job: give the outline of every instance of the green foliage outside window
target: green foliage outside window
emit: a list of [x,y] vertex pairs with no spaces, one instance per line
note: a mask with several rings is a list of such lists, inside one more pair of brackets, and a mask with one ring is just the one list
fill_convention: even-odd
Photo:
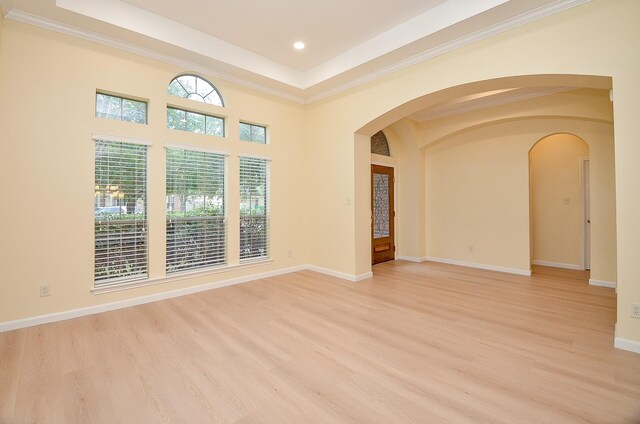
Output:
[[225,205],[225,156],[220,154],[176,148],[166,148],[167,179],[166,184],[166,272],[174,272],[222,264],[226,263],[226,238]]
[[170,107],[167,107],[167,128],[174,129],[215,136],[224,137],[224,119],[214,116],[206,115],[198,113]]
[[195,75],[182,75],[172,80],[168,87],[168,93],[175,96],[186,98],[200,102],[211,104],[218,106],[224,106],[221,96],[215,87],[209,82],[202,78]]
[[240,122],[240,140],[243,141],[253,142],[261,144],[266,144],[266,127],[262,126]]
[[96,93],[96,117],[143,124],[147,124],[147,103],[130,99],[100,93]]

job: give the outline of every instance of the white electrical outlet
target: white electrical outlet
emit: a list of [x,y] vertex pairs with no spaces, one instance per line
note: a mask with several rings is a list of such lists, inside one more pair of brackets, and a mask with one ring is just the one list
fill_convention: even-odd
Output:
[[50,286],[47,284],[41,284],[39,288],[40,293],[40,297],[45,297],[50,296]]
[[632,303],[631,306],[631,317],[640,319],[640,304],[638,303]]

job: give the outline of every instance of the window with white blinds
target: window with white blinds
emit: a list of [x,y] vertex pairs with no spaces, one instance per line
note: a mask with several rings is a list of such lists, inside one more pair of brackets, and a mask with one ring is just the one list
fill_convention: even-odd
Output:
[[166,269],[167,273],[225,264],[226,260],[225,180],[225,155],[203,151],[197,151],[180,148],[167,147],[166,152]]
[[96,288],[128,280],[147,277],[147,218],[146,214],[147,184],[147,145],[101,140],[95,140],[95,163],[94,224],[95,240],[94,284]]
[[270,160],[251,157],[240,157],[240,261],[269,257],[269,187],[270,177],[269,172]]

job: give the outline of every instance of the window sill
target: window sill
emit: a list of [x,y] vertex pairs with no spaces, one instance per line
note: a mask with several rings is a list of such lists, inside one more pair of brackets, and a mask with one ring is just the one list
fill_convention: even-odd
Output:
[[190,271],[177,272],[163,277],[130,280],[125,282],[115,283],[108,286],[90,289],[93,294],[97,295],[121,291],[143,287],[178,281],[222,273],[238,270],[261,266],[273,262],[272,258],[262,258],[257,260],[247,261],[234,265],[226,265]]

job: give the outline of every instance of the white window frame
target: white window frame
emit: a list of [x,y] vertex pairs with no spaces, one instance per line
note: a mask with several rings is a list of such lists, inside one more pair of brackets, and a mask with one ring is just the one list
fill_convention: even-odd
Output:
[[[195,134],[200,134],[212,137],[217,137],[224,138],[226,135],[226,119],[223,117],[202,112],[198,112],[180,107],[176,107],[171,105],[167,105],[166,112],[166,124],[167,128],[173,130],[189,132]],[[188,129],[188,114],[201,116],[204,117],[205,123],[205,132],[199,132]],[[184,112],[185,116],[185,119],[180,121],[185,123],[185,128],[173,127],[170,126],[169,116],[169,110]],[[207,118],[211,118],[216,119],[222,121],[222,134],[220,135],[207,133]]]
[[[95,97],[95,114],[96,118],[113,120],[123,122],[128,122],[141,125],[148,125],[148,110],[149,108],[148,101],[134,98],[112,93],[97,90]],[[113,98],[120,100],[120,114],[116,117],[102,116],[98,109],[98,96],[105,96]],[[144,105],[144,122],[140,122],[129,120],[123,119],[123,107],[124,101],[128,101],[140,103]]]
[[[268,135],[267,126],[265,125],[258,124],[244,121],[239,121],[239,141],[265,145],[268,144]],[[252,138],[247,140],[242,138],[242,125],[246,125],[250,127],[250,133],[253,134],[253,127],[262,128],[264,131],[264,141],[256,140]]]

